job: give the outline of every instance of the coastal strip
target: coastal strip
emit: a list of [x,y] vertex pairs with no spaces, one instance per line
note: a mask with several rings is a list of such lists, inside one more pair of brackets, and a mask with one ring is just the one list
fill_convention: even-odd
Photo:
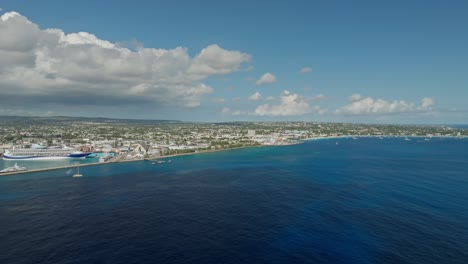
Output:
[[[0,173],[0,176],[9,176],[21,174],[35,173],[39,172],[55,170],[75,168],[79,167],[94,166],[122,163],[128,162],[147,161],[152,161],[174,157],[192,155],[197,154],[201,154],[219,152],[234,150],[249,148],[263,147],[263,145],[258,146],[248,146],[238,147],[226,149],[221,149],[204,151],[185,153],[175,154],[157,157],[151,158],[145,158],[126,160],[122,160],[103,162],[99,163],[99,162],[92,163],[78,164],[46,168],[34,169],[22,171]],[[282,144],[277,146],[283,146]]]
[[[64,166],[45,168],[11,172],[0,173],[0,176],[9,176],[21,174],[35,173],[38,172],[54,170],[67,169],[80,167],[93,166],[130,162],[145,161],[153,161],[161,159],[165,159],[173,157],[184,156],[199,154],[211,153],[228,151],[242,149],[250,148],[267,147],[277,147],[295,145],[300,143],[296,143],[277,145],[268,145],[246,146],[232,148],[226,149],[219,149],[213,150],[183,153],[169,155],[157,157],[149,158],[134,159],[130,160],[124,160],[110,161],[101,163],[97,162],[95,163],[77,164]],[[412,138],[428,138],[427,136],[408,136],[386,135],[342,135],[340,136],[318,137],[304,139],[303,141],[309,141],[320,140],[333,139],[354,138],[352,139],[361,138],[403,138],[407,137]],[[429,138],[439,138],[467,139],[468,136],[433,136]]]

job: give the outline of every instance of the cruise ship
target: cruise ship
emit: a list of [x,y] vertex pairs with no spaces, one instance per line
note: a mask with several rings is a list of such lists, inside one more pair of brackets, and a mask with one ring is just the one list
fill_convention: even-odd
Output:
[[56,149],[48,148],[30,148],[28,149],[14,149],[6,150],[3,156],[3,160],[54,160],[59,159],[80,158],[84,158],[92,153],[90,152],[84,152],[69,148]]

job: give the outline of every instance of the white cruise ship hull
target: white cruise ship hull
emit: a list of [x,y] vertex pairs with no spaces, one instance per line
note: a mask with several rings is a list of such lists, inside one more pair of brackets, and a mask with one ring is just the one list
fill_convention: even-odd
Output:
[[3,159],[6,160],[50,160],[71,159],[84,158],[92,153],[87,152],[82,152],[78,151],[72,152],[66,152],[54,150],[39,150],[35,151],[25,150],[17,150],[16,153],[8,151],[3,154]]

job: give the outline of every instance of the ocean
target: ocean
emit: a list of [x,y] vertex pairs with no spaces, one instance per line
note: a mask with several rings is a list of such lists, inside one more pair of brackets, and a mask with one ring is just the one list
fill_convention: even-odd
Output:
[[273,263],[468,263],[468,139],[446,138],[413,138],[409,141],[399,138],[360,138],[356,140],[348,138],[309,141],[303,144],[288,146],[251,148],[170,158],[173,162],[154,165],[147,161],[101,165],[81,168],[82,178],[73,178],[67,169],[0,177],[0,263]]
[[39,161],[35,160],[4,160],[0,158],[0,170],[5,168],[14,166],[16,164],[21,167],[25,167],[29,170],[49,168],[55,167],[72,166],[81,164],[98,163],[100,159],[96,158],[64,159],[52,160],[54,159],[48,160],[43,160]]

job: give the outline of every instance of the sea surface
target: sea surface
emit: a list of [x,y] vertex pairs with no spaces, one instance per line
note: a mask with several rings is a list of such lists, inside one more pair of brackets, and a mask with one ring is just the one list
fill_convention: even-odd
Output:
[[81,167],[82,178],[73,178],[69,169],[0,177],[0,263],[276,263],[468,263],[468,139],[444,138],[411,138],[407,141],[402,138],[320,139],[293,146],[252,148],[171,158],[172,162],[154,165],[147,161]]
[[25,167],[29,170],[38,169],[51,168],[55,167],[72,166],[81,164],[96,163],[100,162],[98,158],[84,158],[74,159],[42,160],[41,161],[35,160],[5,160],[0,158],[0,170],[5,168],[15,166],[15,162],[19,166]]

